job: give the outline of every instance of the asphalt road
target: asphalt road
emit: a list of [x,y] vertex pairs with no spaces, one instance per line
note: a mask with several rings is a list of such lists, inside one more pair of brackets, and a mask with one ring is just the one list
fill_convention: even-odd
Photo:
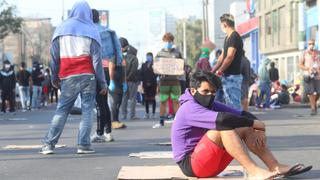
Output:
[[[110,143],[94,144],[96,154],[84,155],[76,155],[76,140],[80,117],[76,115],[70,116],[60,139],[59,144],[66,144],[67,148],[59,148],[55,150],[56,154],[46,156],[38,153],[39,149],[9,150],[3,148],[8,145],[41,145],[41,141],[47,131],[49,123],[54,111],[54,106],[44,109],[25,113],[19,112],[15,115],[0,115],[0,180],[10,179],[15,180],[21,179],[26,180],[63,180],[83,179],[98,180],[112,180],[116,179],[121,166],[140,165],[170,165],[174,164],[173,159],[140,159],[127,156],[131,153],[135,153],[145,151],[167,151],[171,150],[171,146],[160,146],[152,145],[149,143],[166,142],[170,141],[170,124],[167,124],[165,128],[155,129],[151,128],[153,124],[157,123],[157,119],[142,119],[129,121],[125,121],[128,127],[121,130],[114,130],[113,134],[115,141]],[[281,162],[290,164],[301,163],[314,166],[313,170],[293,179],[320,179],[320,115],[312,117],[308,115],[310,111],[304,108],[287,108],[278,110],[262,111],[252,110],[258,117],[266,122],[267,126],[268,144],[275,155]],[[137,106],[138,114],[141,118],[143,115],[143,110],[142,106]],[[258,164],[262,164],[260,160]]]

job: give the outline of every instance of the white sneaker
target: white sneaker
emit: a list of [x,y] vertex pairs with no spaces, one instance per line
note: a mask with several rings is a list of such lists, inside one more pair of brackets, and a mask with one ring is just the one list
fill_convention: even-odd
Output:
[[151,127],[155,129],[156,128],[158,128],[165,127],[159,123],[156,124]]
[[114,140],[113,135],[112,137],[111,133],[104,133],[104,137],[106,142],[113,142]]
[[102,143],[106,141],[104,137],[104,136],[101,135],[101,136],[96,133],[92,136],[91,137],[91,142],[94,143]]

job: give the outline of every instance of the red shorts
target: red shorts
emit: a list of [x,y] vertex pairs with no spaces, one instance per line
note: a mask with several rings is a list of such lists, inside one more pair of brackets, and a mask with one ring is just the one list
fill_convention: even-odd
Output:
[[210,177],[218,175],[221,172],[228,166],[233,159],[233,157],[224,149],[220,147],[210,140],[207,135],[204,135],[195,148],[193,153],[191,155],[191,164],[194,175],[198,177]]

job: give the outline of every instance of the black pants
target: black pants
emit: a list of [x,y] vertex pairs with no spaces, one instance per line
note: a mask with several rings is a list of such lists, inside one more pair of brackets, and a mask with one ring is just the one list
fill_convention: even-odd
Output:
[[111,112],[111,120],[114,121],[119,121],[119,110],[121,105],[123,93],[122,90],[115,90],[114,92],[110,92],[109,90],[109,104]]
[[51,101],[52,104],[53,102],[53,96],[55,96],[55,102],[58,103],[58,89],[53,87],[52,87],[50,91]]
[[2,102],[2,104],[1,111],[4,112],[6,111],[6,99],[9,103],[10,109],[9,108],[10,112],[14,112],[15,110],[15,95],[13,90],[2,90],[1,96]]
[[106,133],[111,133],[111,118],[110,111],[108,103],[108,96],[106,95],[101,95],[99,94],[100,90],[97,89],[96,101],[97,103],[96,110],[97,108],[97,129],[96,131],[98,135],[103,135],[104,131],[104,127]]
[[156,101],[154,100],[145,100],[145,109],[147,114],[149,114],[149,103],[152,103],[152,113],[155,114],[156,105]]

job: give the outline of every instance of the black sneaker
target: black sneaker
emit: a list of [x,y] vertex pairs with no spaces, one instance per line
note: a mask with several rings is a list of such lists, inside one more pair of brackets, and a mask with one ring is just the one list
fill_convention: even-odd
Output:
[[314,109],[312,109],[310,115],[312,116],[317,115],[317,111]]

